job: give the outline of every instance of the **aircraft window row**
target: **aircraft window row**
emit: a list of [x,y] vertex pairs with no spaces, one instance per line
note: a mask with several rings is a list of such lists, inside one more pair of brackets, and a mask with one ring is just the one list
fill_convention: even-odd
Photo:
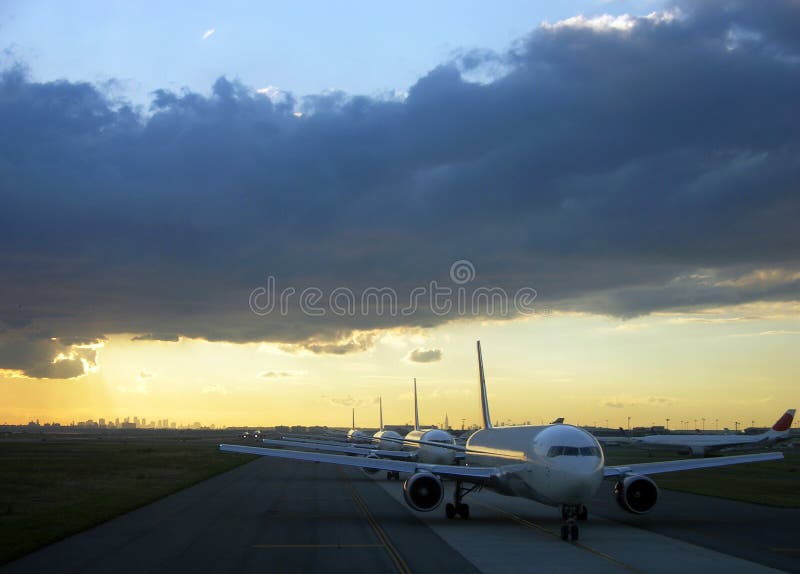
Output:
[[547,454],[548,457],[567,456],[600,456],[600,449],[595,446],[582,447],[564,446],[551,446]]

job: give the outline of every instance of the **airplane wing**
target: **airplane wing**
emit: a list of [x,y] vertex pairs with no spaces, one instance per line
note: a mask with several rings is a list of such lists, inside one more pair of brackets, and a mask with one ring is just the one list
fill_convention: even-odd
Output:
[[289,440],[302,441],[332,442],[343,443],[348,443],[347,438],[345,433],[333,434],[300,434],[290,433],[283,437]]
[[298,443],[303,443],[327,445],[338,446],[355,446],[356,443],[351,443],[345,440],[327,439],[320,438],[316,439],[290,436],[281,436],[282,440]]
[[405,444],[412,444],[423,445],[463,452],[467,451],[466,447],[451,444],[438,442],[415,439],[386,437],[381,439],[390,442]]
[[649,475],[663,473],[732,465],[746,463],[750,463],[784,459],[784,454],[778,452],[766,453],[698,459],[691,459],[635,464],[604,467],[604,477],[620,477],[628,475]]
[[628,444],[635,442],[631,437],[623,436],[596,436],[595,434],[595,439],[601,444],[611,446],[615,445]]
[[329,463],[362,468],[410,473],[412,474],[421,471],[427,471],[444,478],[456,479],[478,484],[490,484],[493,479],[510,470],[516,470],[504,467],[503,471],[494,467],[475,467],[429,464],[405,461],[342,455],[313,452],[307,452],[225,444],[219,444],[220,451],[227,452],[233,452],[304,461]]
[[323,443],[317,443],[302,441],[262,439],[263,443],[270,446],[298,448],[323,452],[343,453],[361,456],[374,455],[384,458],[389,458],[405,460],[409,460],[414,458],[415,454],[411,452],[374,449],[367,449],[359,448],[353,445],[335,445]]

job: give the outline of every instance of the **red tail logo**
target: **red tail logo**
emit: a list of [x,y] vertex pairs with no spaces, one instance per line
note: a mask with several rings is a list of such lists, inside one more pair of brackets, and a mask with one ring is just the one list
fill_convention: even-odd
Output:
[[795,411],[794,409],[790,409],[778,420],[772,428],[773,431],[782,432],[788,430],[791,426],[794,417]]

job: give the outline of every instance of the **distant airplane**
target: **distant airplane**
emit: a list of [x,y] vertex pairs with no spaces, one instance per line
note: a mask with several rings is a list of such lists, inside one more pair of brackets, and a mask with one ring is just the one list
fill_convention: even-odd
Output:
[[650,450],[659,449],[667,449],[676,450],[681,454],[689,453],[695,456],[704,456],[722,450],[767,447],[772,447],[779,443],[791,440],[791,427],[795,413],[795,409],[788,409],[775,423],[772,428],[762,433],[753,435],[729,434],[681,434],[651,435],[629,439],[630,443],[637,447]]
[[[416,455],[411,452],[402,451],[403,437],[397,432],[384,430],[382,411],[382,397],[379,397],[379,420],[380,428],[372,437],[371,442],[361,441],[355,443],[333,442],[311,438],[306,438],[291,436],[284,436],[281,440],[263,439],[263,443],[270,446],[283,448],[288,447],[328,453],[339,453],[373,459],[380,458],[389,458],[399,460],[416,460]],[[392,471],[387,471],[388,480],[399,479],[399,473]],[[364,467],[363,470],[368,474],[376,474],[379,469]],[[365,432],[361,435],[367,436]],[[349,432],[347,436],[352,436]]]
[[452,449],[456,444],[455,439],[448,431],[440,429],[421,429],[419,421],[419,413],[416,377],[413,381],[414,389],[414,430],[408,433],[403,440],[404,450],[409,450],[415,453],[417,462],[450,465],[455,464],[457,459],[460,458],[460,452]]
[[[381,429],[373,435],[373,445],[365,444],[340,444],[309,439],[295,439],[286,436],[281,440],[266,439],[262,442],[270,446],[301,448],[321,452],[348,454],[373,458],[385,458],[397,460],[406,460],[423,463],[451,465],[464,458],[464,453],[450,448],[456,444],[455,439],[449,432],[438,429],[420,429],[417,384],[416,377],[413,381],[414,391],[414,429],[404,437],[393,431],[383,431],[382,400],[379,399]],[[388,470],[386,478],[399,480],[399,472]],[[365,473],[374,474],[377,470],[364,467]]]
[[595,435],[595,437],[601,445],[608,446],[612,446],[625,445],[630,444],[633,440],[623,428],[619,427],[621,435],[617,436],[601,436]]
[[313,434],[291,433],[290,440],[306,442],[320,442],[334,444],[348,443],[357,444],[367,444],[371,442],[371,436],[363,431],[356,428],[355,421],[355,409],[353,406],[352,411],[352,427],[344,434],[340,431],[325,431],[321,434]]
[[433,443],[438,447],[466,453],[467,466],[458,466],[285,450],[222,444],[219,450],[306,461],[323,462],[356,467],[407,473],[411,475],[403,484],[403,494],[407,504],[416,511],[432,511],[440,505],[444,497],[443,478],[456,481],[453,502],[445,505],[446,518],[469,518],[469,506],[462,502],[464,496],[479,488],[486,488],[505,495],[522,497],[560,508],[562,518],[561,539],[578,540],[578,520],[586,520],[588,513],[585,505],[597,491],[606,477],[616,479],[614,491],[621,508],[640,515],[652,509],[658,499],[658,487],[648,476],[661,473],[782,459],[782,452],[613,466],[606,466],[602,448],[593,435],[583,429],[567,424],[494,428],[491,423],[480,343],[477,342],[479,382],[483,427],[470,436],[465,447]]
[[371,437],[366,433],[362,431],[357,429],[355,423],[355,417],[354,413],[355,409],[353,407],[352,412],[352,428],[348,431],[346,436],[346,440],[351,443],[367,443],[371,442]]

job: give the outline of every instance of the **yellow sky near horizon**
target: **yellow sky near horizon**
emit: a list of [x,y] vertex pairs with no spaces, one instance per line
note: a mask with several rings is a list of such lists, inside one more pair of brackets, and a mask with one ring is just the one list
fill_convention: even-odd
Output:
[[[222,426],[290,424],[349,427],[352,405],[356,408],[356,426],[378,426],[377,396],[382,396],[386,424],[407,424],[413,419],[411,380],[418,377],[422,423],[441,424],[446,413],[453,428],[478,422],[477,375],[474,340],[482,340],[492,416],[499,422],[540,424],[561,416],[572,424],[626,426],[629,415],[633,426],[663,424],[668,417],[672,428],[706,418],[706,429],[729,427],[772,424],[785,409],[796,407],[800,358],[796,351],[800,331],[800,315],[795,304],[760,303],[696,313],[663,313],[625,321],[596,315],[557,314],[510,321],[459,321],[428,329],[399,329],[380,332],[370,350],[344,355],[317,355],[272,344],[236,344],[184,339],[178,342],[132,341],[130,335],[111,335],[99,352],[97,370],[74,380],[35,380],[7,375],[0,379],[4,399],[0,403],[0,424],[23,424],[31,420],[69,422],[90,419],[135,417]],[[408,353],[418,348],[442,350],[442,359],[428,364],[411,362]]]

